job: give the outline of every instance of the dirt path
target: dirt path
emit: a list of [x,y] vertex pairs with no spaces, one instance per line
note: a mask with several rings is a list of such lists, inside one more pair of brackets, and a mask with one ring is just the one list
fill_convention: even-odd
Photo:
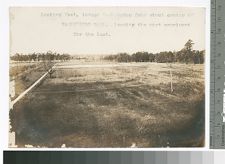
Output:
[[150,64],[148,63],[120,63],[116,64],[112,63],[113,64],[72,64],[74,65],[70,64],[71,65],[59,64],[57,65],[56,69],[59,68],[59,69],[66,68],[105,68],[120,67],[127,67],[132,66],[130,67],[139,66],[146,66]]
[[23,92],[14,100],[10,102],[10,109],[13,109],[14,104],[16,103],[21,99],[30,91],[38,84],[47,76],[51,69],[52,69],[56,66],[54,66],[51,68],[46,72],[36,81],[27,89]]

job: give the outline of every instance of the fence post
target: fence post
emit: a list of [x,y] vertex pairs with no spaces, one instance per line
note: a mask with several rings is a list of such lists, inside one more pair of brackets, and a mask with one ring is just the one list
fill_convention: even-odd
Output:
[[173,91],[173,85],[172,72],[172,66],[170,62],[170,80],[171,86],[170,84],[171,92],[172,94]]

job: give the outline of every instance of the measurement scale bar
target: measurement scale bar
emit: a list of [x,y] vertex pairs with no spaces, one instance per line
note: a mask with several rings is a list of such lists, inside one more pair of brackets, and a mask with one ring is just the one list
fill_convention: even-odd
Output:
[[210,37],[211,42],[210,63],[210,149],[225,149],[225,91],[224,87],[225,81],[225,0],[211,0],[211,30],[210,28],[211,35],[211,39]]

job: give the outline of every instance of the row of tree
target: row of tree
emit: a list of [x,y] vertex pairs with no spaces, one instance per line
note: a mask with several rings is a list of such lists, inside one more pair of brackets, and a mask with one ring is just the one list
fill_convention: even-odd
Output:
[[17,53],[9,58],[11,58],[11,60],[18,61],[52,61],[57,60],[64,61],[72,59],[70,58],[72,57],[68,54],[64,54],[54,53],[50,51],[46,52],[48,53],[40,53],[24,54],[19,54]]
[[184,51],[173,52],[169,51],[165,51],[165,52],[156,53],[156,54],[145,52],[137,52],[131,55],[130,55],[127,53],[121,53],[114,55],[105,56],[104,59],[107,60],[121,62],[150,62],[165,63],[169,63],[176,62],[189,64],[188,63],[200,64],[204,63],[204,61],[205,51],[192,51],[189,53],[188,51],[188,53]]
[[[131,54],[125,53],[121,53],[114,55],[109,55],[104,57],[103,59],[106,60],[121,62],[152,62],[165,63],[169,63],[176,62],[189,64],[188,63],[200,64],[204,63],[205,51],[193,50],[193,42],[190,38],[181,50],[176,52],[166,51],[153,54],[154,53],[142,52],[137,52],[130,55]],[[53,61],[57,60],[64,61],[69,60],[74,58],[69,55],[70,54],[64,54],[54,53],[50,51],[46,52],[48,53],[35,53],[24,55],[26,54],[18,54],[18,53],[10,57],[12,59],[10,60],[19,61]]]
[[204,63],[205,50],[200,51],[198,50],[193,50],[192,46],[194,44],[192,40],[188,40],[186,44],[185,43],[184,48],[179,51],[175,52],[167,51],[156,53],[155,54],[146,52],[137,52],[130,55],[131,54],[125,53],[121,53],[114,55],[105,56],[104,59],[107,60],[121,62],[152,62],[165,63],[169,63],[176,62],[189,64],[188,63],[200,64]]

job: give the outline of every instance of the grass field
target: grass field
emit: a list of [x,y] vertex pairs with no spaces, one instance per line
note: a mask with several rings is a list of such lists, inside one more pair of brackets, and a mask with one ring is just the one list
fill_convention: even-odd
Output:
[[[204,106],[205,102],[204,87],[204,65],[200,64],[196,65],[192,64],[174,64],[171,65],[164,63],[85,63],[79,64],[74,61],[58,64],[51,78],[49,77],[40,84],[21,101],[14,105],[14,109],[10,112],[10,116],[12,128],[11,130],[16,132],[16,143],[20,148],[27,144],[44,147],[61,147],[62,143],[69,147],[130,147],[133,143],[138,147],[199,147],[204,146],[204,115],[205,110]],[[173,89],[171,93],[171,83],[170,68],[172,73]]]

